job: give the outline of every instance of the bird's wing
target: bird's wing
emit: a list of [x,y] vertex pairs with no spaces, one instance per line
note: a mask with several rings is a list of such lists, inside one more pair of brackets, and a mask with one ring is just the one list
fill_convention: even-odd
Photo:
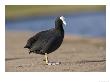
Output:
[[41,50],[43,51],[41,52],[48,52],[51,48],[52,50],[52,47],[56,45],[58,43],[59,37],[57,36],[53,36],[55,37],[51,37],[45,45],[43,46]]
[[58,37],[56,36],[50,36],[52,37],[49,36],[47,37],[44,38],[44,37],[41,39],[40,39],[34,43],[30,50],[31,51],[38,51],[40,53],[44,53],[48,51],[46,50],[49,50],[53,45],[54,47],[54,43],[55,45],[58,39]]
[[24,48],[26,48],[30,49],[33,44],[37,41],[42,32],[40,32],[38,33],[32,37],[27,40],[27,43]]

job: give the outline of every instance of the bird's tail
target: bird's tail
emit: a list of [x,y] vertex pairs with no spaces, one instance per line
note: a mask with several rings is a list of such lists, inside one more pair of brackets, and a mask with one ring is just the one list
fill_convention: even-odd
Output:
[[24,48],[26,48],[30,49],[30,46],[29,45],[25,45]]

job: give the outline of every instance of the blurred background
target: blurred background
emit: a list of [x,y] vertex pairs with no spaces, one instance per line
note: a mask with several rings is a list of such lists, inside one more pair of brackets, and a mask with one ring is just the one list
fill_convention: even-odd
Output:
[[102,5],[36,5],[38,6],[32,5],[7,5],[5,6],[6,20],[6,30],[21,31],[32,31],[37,32],[51,28],[55,27],[54,26],[55,18],[62,15],[66,18],[67,25],[68,26],[64,27],[65,31],[66,34],[71,35],[85,36],[94,37],[106,37],[106,6]]

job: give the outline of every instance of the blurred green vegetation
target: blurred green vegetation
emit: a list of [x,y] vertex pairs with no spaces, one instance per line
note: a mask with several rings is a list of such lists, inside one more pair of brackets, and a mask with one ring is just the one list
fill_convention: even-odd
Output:
[[90,11],[90,12],[93,11],[105,11],[106,10],[106,6],[104,5],[6,5],[5,8],[5,13],[6,19],[13,18],[15,18],[25,16],[31,16],[36,15],[34,16],[45,15],[49,15],[53,14],[66,13],[75,12]]

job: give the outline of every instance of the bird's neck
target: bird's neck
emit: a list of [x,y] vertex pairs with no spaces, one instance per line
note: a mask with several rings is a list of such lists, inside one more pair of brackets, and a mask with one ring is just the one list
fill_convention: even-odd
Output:
[[64,32],[63,25],[62,23],[55,22],[55,29],[57,29],[61,34],[62,35],[64,36]]
[[55,29],[60,30],[58,31],[64,32],[63,26],[58,26],[60,27],[55,27]]
[[63,26],[59,26],[61,27],[55,27],[56,31],[57,29],[60,34],[61,32],[61,34],[64,38],[64,31]]
[[55,24],[55,28],[61,31],[63,31],[63,25],[61,24]]

